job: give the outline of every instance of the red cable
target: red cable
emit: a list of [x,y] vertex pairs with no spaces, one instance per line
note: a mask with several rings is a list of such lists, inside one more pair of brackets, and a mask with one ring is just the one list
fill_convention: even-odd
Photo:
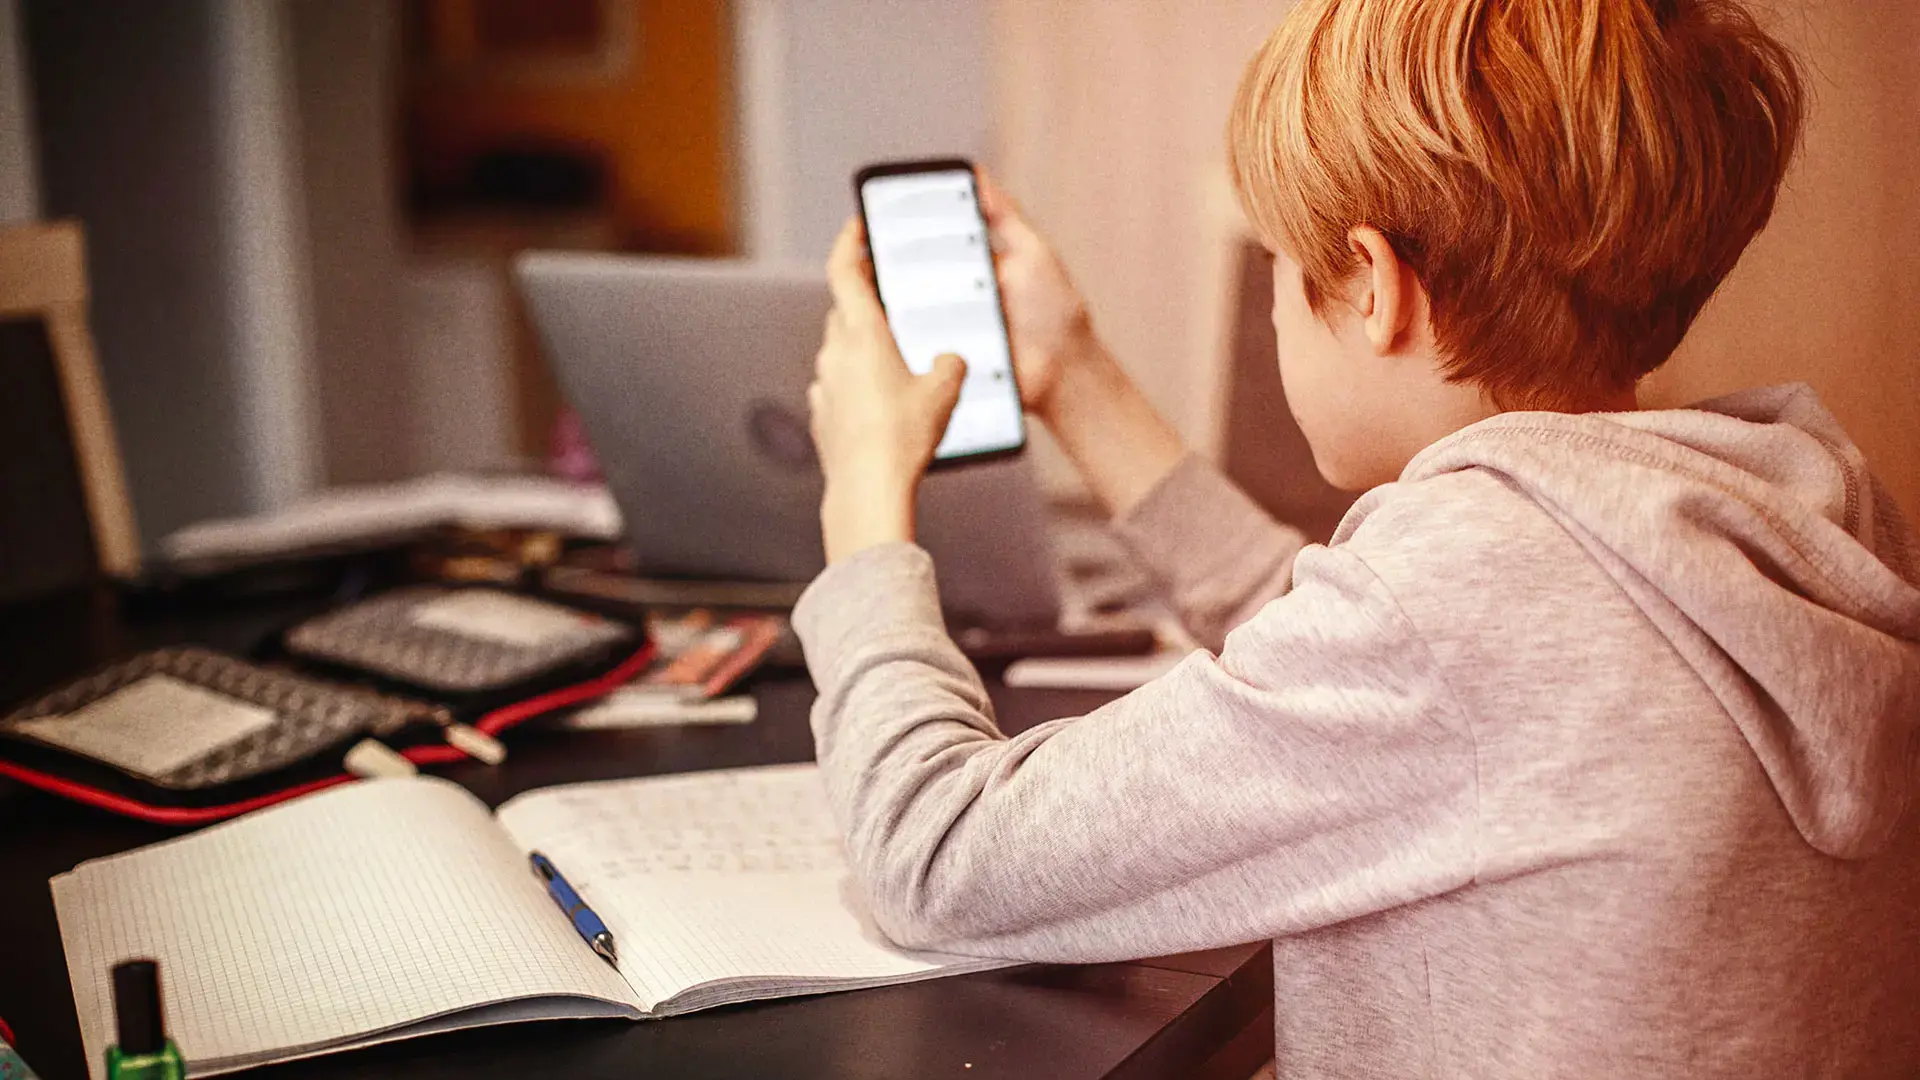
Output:
[[[510,727],[566,706],[603,697],[643,674],[652,661],[654,646],[649,643],[615,668],[595,679],[504,706],[482,716],[472,726],[488,735],[496,735]],[[464,759],[468,756],[453,745],[440,744],[414,747],[401,752],[413,764],[444,764]]]
[[[65,798],[141,820],[163,825],[192,826],[222,820],[356,779],[352,774],[342,773],[234,803],[204,807],[157,807],[2,760],[0,774]],[[654,647],[650,642],[616,667],[596,678],[499,708],[482,716],[472,725],[488,735],[495,735],[507,728],[562,707],[605,696],[644,672],[653,659]],[[467,758],[466,753],[450,745],[426,745],[400,751],[403,757],[417,765],[447,764]]]
[[4,1019],[0,1019],[0,1041],[4,1041],[8,1046],[15,1046],[15,1039],[12,1029],[5,1023]]
[[594,679],[496,709],[477,720],[473,726],[489,734],[495,734],[511,726],[562,707],[606,696],[644,673],[653,660],[654,644],[648,643],[615,668]]
[[187,826],[203,824],[244,813],[355,779],[350,773],[322,778],[291,788],[235,803],[208,807],[163,807],[144,804],[107,791],[91,787],[0,760],[0,774],[56,795],[130,817],[158,824]]

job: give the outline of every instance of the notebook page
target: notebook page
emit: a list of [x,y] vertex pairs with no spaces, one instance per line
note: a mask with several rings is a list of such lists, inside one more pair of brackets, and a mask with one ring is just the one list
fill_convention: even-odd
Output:
[[429,778],[353,783],[149,848],[86,863],[52,882],[88,1061],[97,1076],[112,1027],[110,968],[121,959],[150,956],[159,960],[167,1022],[195,1075],[285,1057],[502,1000],[554,995],[601,998],[634,1006],[631,988],[580,940],[479,801],[454,784]]
[[925,977],[954,970],[998,966],[998,962],[909,953],[892,946],[872,923],[850,874],[815,765],[794,765],[561,786],[523,794],[501,807],[496,816],[518,847],[547,854],[613,932],[626,976],[652,1010],[702,984],[730,983],[671,1003],[676,1011],[747,998]]

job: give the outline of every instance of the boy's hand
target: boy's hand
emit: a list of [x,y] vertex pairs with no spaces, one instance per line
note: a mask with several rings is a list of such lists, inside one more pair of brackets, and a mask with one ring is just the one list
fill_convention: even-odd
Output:
[[1096,347],[1085,302],[1055,251],[1023,217],[1014,201],[982,171],[977,177],[982,212],[988,225],[1009,330],[1016,376],[1025,408],[1045,420],[1048,416],[1062,368],[1075,357]]
[[816,361],[816,378],[809,390],[812,429],[826,483],[822,509],[822,525],[828,561],[833,563],[875,544],[913,539],[913,506],[917,487],[946,428],[961,389],[966,364],[957,355],[942,355],[928,375],[916,376],[907,368],[895,343],[876,291],[864,246],[864,231],[857,216],[844,227],[829,258],[828,273],[834,303]]

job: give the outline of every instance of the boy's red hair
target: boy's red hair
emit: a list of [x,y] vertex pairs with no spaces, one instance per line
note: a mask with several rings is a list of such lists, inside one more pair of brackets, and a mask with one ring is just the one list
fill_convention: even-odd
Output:
[[1451,378],[1484,386],[1500,403],[1549,408],[1627,389],[1670,356],[1703,305],[1768,219],[1803,125],[1803,89],[1792,55],[1732,0],[1302,0],[1252,61],[1241,83],[1230,126],[1229,157],[1242,201],[1261,236],[1302,264],[1309,302],[1319,313],[1356,268],[1347,233],[1363,223],[1380,229],[1418,273],[1432,300],[1433,326]]

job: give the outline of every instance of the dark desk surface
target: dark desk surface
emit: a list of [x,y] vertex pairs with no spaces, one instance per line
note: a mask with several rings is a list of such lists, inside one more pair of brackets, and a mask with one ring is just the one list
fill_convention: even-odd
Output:
[[[251,1072],[260,1077],[578,1077],[1085,1077],[1216,1076],[1240,1080],[1271,1052],[1272,961],[1264,944],[1170,958],[1084,967],[1032,966],[872,990],[735,1006],[657,1022],[585,1021],[520,1024],[414,1040]],[[14,1029],[22,1055],[47,1080],[85,1077],[75,1014],[47,880],[80,861],[163,839],[170,831],[106,815],[0,780],[0,1014]],[[812,760],[806,713],[813,693],[803,676],[788,674],[759,680],[760,719],[752,725],[593,732],[515,732],[510,761],[494,769],[470,763],[443,771],[493,805],[524,790],[563,782]],[[0,655],[34,662],[0,672],[0,709],[111,654],[165,642],[201,641],[244,653],[265,632],[300,611],[281,603],[153,612],[131,620],[70,600],[0,614]],[[1056,716],[1085,712],[1105,699],[1099,694],[997,689],[994,694],[1003,723],[1014,731]]]

